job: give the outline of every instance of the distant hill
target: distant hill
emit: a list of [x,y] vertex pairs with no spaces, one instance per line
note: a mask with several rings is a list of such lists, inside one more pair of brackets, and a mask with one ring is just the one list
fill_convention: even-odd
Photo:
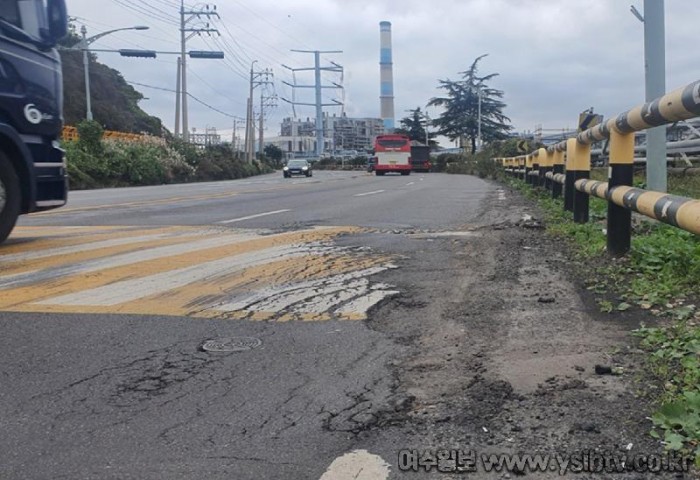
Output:
[[[145,132],[155,135],[162,135],[164,128],[160,119],[145,112],[138,106],[138,101],[145,97],[126,82],[120,72],[96,61],[95,55],[90,55],[90,67],[91,104],[94,120],[100,123],[107,130],[138,133]],[[64,98],[64,119],[66,125],[75,125],[86,118],[86,109],[83,58],[82,52],[77,50],[73,51],[66,49],[81,41],[74,29],[71,35],[61,42],[64,48],[60,50],[63,64]]]

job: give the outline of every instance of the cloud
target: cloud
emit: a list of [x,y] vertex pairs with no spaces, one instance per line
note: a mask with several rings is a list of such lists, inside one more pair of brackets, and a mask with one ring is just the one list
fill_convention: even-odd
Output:
[[[293,52],[289,49],[343,50],[342,54],[322,54],[322,65],[334,60],[344,66],[346,112],[352,116],[379,116],[379,21],[392,21],[396,121],[409,109],[425,105],[437,92],[438,79],[455,78],[480,54],[490,54],[481,63],[482,73],[499,73],[492,85],[505,91],[506,112],[517,130],[532,130],[538,123],[548,128],[574,127],[579,112],[590,107],[609,117],[644,101],[643,25],[629,12],[629,2],[602,0],[579,2],[553,0],[299,0],[282,2],[270,0],[229,0],[218,4],[221,21],[211,22],[221,30],[223,40],[196,36],[188,42],[189,49],[226,49],[227,61],[190,61],[189,92],[216,108],[241,116],[245,113],[250,63],[257,59],[256,68],[273,68],[277,93],[291,101],[291,89],[282,85],[281,80],[293,82],[293,76],[282,64],[296,68],[313,66],[313,55]],[[120,6],[126,2],[73,0],[69,4],[70,13],[85,19],[92,33],[113,26],[126,26],[150,21],[150,32],[125,32],[104,38],[101,47],[136,48],[133,43],[168,51],[179,50],[179,28],[167,19],[177,18],[176,0],[162,0],[145,7],[149,14]],[[668,90],[700,78],[700,71],[693,49],[695,21],[700,15],[700,2],[666,0],[667,82]],[[127,80],[169,88],[175,88],[175,56],[161,56],[162,62],[128,59],[105,53],[99,59],[122,72]],[[175,94],[139,88],[149,98],[141,104],[172,128],[174,121]],[[230,129],[231,119],[190,101],[190,125],[202,129],[207,125]],[[277,109],[270,114],[266,135],[276,135],[282,118],[293,114],[290,106],[281,100]],[[297,72],[296,83],[313,83],[312,75]],[[297,115],[314,117],[313,107],[296,107]],[[324,98],[340,98],[338,91],[324,90]],[[340,77],[324,72],[324,82],[338,81]],[[297,91],[297,98],[309,99],[308,92]],[[339,108],[327,108],[328,113],[340,113]]]

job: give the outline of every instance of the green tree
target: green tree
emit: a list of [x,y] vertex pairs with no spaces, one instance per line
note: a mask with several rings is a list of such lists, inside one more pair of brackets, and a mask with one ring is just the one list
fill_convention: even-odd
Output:
[[[403,134],[409,136],[410,139],[424,143],[426,142],[426,127],[429,122],[426,112],[421,111],[420,107],[408,111],[410,115],[400,120],[400,128],[395,129],[395,133]],[[435,133],[428,133],[428,140],[430,145],[433,146],[437,143],[431,140],[438,134]]]
[[[145,132],[159,137],[165,132],[160,119],[149,115],[138,106],[138,102],[143,99],[143,95],[126,82],[121,73],[99,62],[94,54],[89,54],[89,69],[91,85],[91,98],[94,120],[108,130],[138,133]],[[61,40],[59,52],[62,62],[64,93],[64,120],[67,125],[76,125],[85,118],[86,108],[83,57],[82,51],[71,49],[82,40],[76,30],[75,25],[71,23],[69,35]]]
[[463,139],[469,139],[472,154],[476,152],[479,124],[479,103],[481,103],[481,138],[484,143],[506,139],[511,128],[509,118],[502,113],[506,105],[502,100],[504,92],[500,90],[489,87],[487,83],[499,74],[497,73],[482,76],[478,76],[478,64],[487,54],[477,57],[467,70],[459,73],[463,78],[457,81],[445,80],[439,80],[439,88],[446,91],[446,96],[432,98],[427,105],[444,107],[443,114],[432,122],[438,129],[438,133],[447,137],[452,140]]
[[278,168],[282,166],[283,153],[282,149],[277,146],[273,144],[267,144],[264,149],[264,156],[270,166],[274,168]]

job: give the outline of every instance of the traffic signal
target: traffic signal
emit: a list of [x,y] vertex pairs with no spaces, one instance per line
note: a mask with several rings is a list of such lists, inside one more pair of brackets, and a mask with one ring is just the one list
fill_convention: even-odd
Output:
[[220,51],[189,51],[190,58],[213,59],[224,59],[224,52]]
[[150,50],[126,49],[119,49],[120,56],[129,57],[153,58],[156,58],[156,51]]

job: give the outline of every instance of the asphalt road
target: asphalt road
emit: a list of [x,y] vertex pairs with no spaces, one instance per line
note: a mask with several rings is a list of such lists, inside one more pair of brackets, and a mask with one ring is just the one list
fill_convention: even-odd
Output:
[[[376,424],[378,413],[406,403],[405,394],[399,394],[390,363],[404,348],[366,325],[366,310],[384,297],[371,297],[383,287],[366,280],[345,298],[369,299],[364,308],[344,315],[334,296],[329,308],[310,311],[308,295],[301,308],[285,302],[284,292],[263,310],[249,310],[241,321],[234,310],[222,318],[220,304],[267,292],[293,282],[311,282],[344,272],[395,270],[397,265],[383,265],[414,250],[408,235],[462,228],[478,217],[494,187],[473,177],[432,174],[376,177],[363,173],[317,171],[312,178],[283,179],[280,173],[240,181],[72,192],[68,207],[22,218],[9,241],[0,250],[0,305],[3,330],[0,342],[3,387],[0,391],[0,415],[6,435],[0,436],[0,478],[321,478],[334,460],[357,449],[357,433]],[[283,263],[293,251],[282,252],[270,272],[226,268],[196,282],[191,278],[203,264],[215,266],[233,254],[250,257],[253,253],[220,250],[241,245],[234,235],[251,235],[241,240],[255,252],[280,246],[309,245],[316,251],[301,253],[299,265]],[[204,341],[248,337],[261,341],[254,349],[232,352],[202,352]],[[149,291],[172,279],[181,261],[187,278],[176,290],[165,288],[144,300],[133,293],[133,277],[152,279],[135,287]],[[357,278],[342,278],[323,287],[337,294],[336,285],[356,282]],[[124,291],[119,299],[94,300],[105,292]],[[341,227],[320,239],[318,226]],[[206,308],[190,308],[213,297],[218,300]],[[399,293],[399,285],[383,286],[389,296]],[[371,456],[359,462],[377,463],[381,471],[383,460]],[[267,275],[263,290],[252,287]],[[197,299],[186,296],[194,289]]]
[[351,225],[386,228],[393,227],[444,228],[464,221],[476,213],[478,205],[490,188],[485,182],[437,174],[390,175],[379,177],[362,172],[334,172],[316,171],[312,178],[300,177],[285,179],[279,173],[235,181],[71,192],[68,207],[22,218],[20,225],[210,225],[223,224],[241,228],[284,228],[303,225]]
[[[316,172],[312,178],[283,179],[281,173],[237,181],[73,192],[66,208],[25,217],[0,250],[0,479],[262,479],[359,480],[465,478],[453,473],[456,465],[473,467],[472,478],[508,478],[526,473],[521,469],[488,472],[484,463],[468,464],[470,455],[520,453],[578,454],[592,449],[615,455],[659,452],[662,446],[649,437],[648,407],[636,393],[637,361],[626,343],[626,326],[603,315],[574,277],[560,246],[543,233],[534,207],[515,192],[472,176],[433,174],[377,177],[360,172]],[[597,364],[617,366],[630,374],[601,377],[594,372]],[[562,478],[562,463],[548,463],[537,478]],[[632,471],[614,478],[649,478]]]

